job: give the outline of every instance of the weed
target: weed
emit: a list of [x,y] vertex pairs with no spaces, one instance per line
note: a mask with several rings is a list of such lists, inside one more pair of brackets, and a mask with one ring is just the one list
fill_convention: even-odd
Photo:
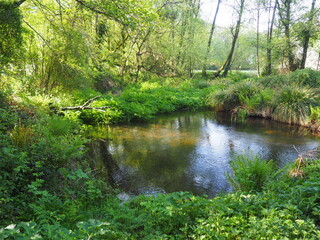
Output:
[[274,170],[273,163],[272,161],[268,161],[263,160],[259,157],[255,156],[248,157],[247,155],[238,155],[229,163],[233,171],[233,175],[228,175],[227,177],[229,182],[236,190],[240,190],[246,192],[251,192],[262,191],[263,188],[270,179]]
[[17,125],[9,132],[10,138],[13,144],[18,147],[24,148],[31,145],[32,144],[33,136],[33,130],[31,127],[23,125],[21,122],[21,119],[20,119]]

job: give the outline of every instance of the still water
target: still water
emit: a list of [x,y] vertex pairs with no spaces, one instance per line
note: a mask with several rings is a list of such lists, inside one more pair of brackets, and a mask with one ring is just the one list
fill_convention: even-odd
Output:
[[149,123],[124,125],[112,127],[109,131],[109,139],[96,144],[95,154],[100,156],[103,165],[109,169],[108,176],[115,184],[131,194],[153,194],[161,192],[190,191],[197,195],[205,194],[212,197],[218,193],[231,191],[225,176],[230,170],[229,163],[235,155],[244,153],[258,155],[266,159],[273,159],[280,168],[287,163],[296,159],[298,155],[297,151],[305,151],[319,146],[320,138],[310,135],[306,129],[261,119],[250,119],[244,123],[236,123],[231,121],[230,116],[208,112],[198,113],[181,113],[174,115],[159,117]]

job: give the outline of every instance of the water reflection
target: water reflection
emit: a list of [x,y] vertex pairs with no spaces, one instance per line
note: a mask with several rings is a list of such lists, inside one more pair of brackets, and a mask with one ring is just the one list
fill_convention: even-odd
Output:
[[106,148],[111,155],[112,161],[116,162],[117,166],[112,174],[114,181],[127,191],[137,194],[180,191],[190,191],[196,194],[205,194],[213,196],[220,192],[230,190],[224,174],[229,171],[229,162],[235,154],[249,153],[258,154],[267,159],[274,159],[280,167],[298,156],[293,145],[303,151],[316,147],[319,143],[319,139],[310,135],[304,128],[291,127],[287,125],[259,119],[250,119],[246,124],[231,122],[229,116],[205,112],[203,113],[184,113],[171,116],[165,116],[148,123],[113,127],[110,131],[110,140]]

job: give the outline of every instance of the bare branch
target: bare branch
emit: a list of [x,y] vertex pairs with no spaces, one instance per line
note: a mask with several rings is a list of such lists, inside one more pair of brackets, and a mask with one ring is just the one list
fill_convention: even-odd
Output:
[[26,0],[19,0],[13,3],[13,5],[17,7],[18,7],[23,4]]
[[85,102],[83,105],[78,106],[62,107],[61,106],[60,110],[80,110],[91,109],[99,111],[106,112],[102,109],[106,109],[111,108],[107,106],[97,107],[93,107],[87,106],[96,99],[101,97],[101,95],[98,96],[94,97]]

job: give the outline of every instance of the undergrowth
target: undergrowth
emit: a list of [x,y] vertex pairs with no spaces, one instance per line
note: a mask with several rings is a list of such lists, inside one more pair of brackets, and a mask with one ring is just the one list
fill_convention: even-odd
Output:
[[206,100],[207,97],[210,92],[214,92],[217,88],[208,84],[193,87],[191,83],[185,83],[175,87],[167,86],[166,84],[162,85],[158,83],[143,83],[127,87],[121,92],[120,96],[110,95],[103,95],[92,104],[92,107],[101,107],[106,106],[111,107],[104,111],[90,110],[86,110],[82,111],[79,117],[86,124],[127,122],[134,121],[147,121],[159,114],[170,113],[175,111],[188,110],[196,110],[207,107],[209,106]]

